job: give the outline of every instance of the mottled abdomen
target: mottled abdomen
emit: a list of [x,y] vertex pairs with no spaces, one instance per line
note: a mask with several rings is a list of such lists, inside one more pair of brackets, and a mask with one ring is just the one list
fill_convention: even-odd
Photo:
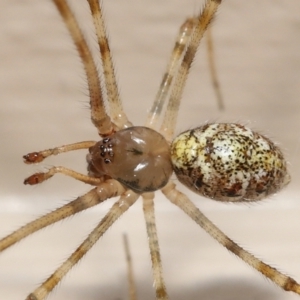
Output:
[[175,172],[180,182],[195,192],[209,198],[221,201],[257,201],[277,192],[290,182],[290,177],[287,171],[286,162],[280,149],[271,141],[267,138],[239,124],[223,123],[217,124],[207,124],[198,128],[184,132],[175,138],[171,146],[171,157]]

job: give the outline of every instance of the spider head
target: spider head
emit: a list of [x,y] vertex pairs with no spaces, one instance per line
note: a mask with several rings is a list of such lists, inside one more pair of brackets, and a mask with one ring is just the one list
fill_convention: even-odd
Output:
[[148,192],[157,190],[163,187],[168,181],[173,171],[170,156],[170,148],[165,138],[159,133],[147,127],[142,127],[136,126],[121,130],[103,139],[90,148],[89,163],[89,169],[98,176],[108,175],[112,178],[117,180],[130,189],[138,193]]

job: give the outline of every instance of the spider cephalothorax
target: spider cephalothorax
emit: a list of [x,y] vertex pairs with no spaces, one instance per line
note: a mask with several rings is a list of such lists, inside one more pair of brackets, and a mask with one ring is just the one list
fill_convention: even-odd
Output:
[[107,175],[117,180],[128,188],[133,190],[138,193],[155,191],[166,185],[173,171],[170,156],[169,146],[165,138],[156,131],[146,127],[130,127],[119,131],[110,136],[105,138],[89,149],[90,153],[88,157],[89,169],[92,170],[94,175],[102,176]]

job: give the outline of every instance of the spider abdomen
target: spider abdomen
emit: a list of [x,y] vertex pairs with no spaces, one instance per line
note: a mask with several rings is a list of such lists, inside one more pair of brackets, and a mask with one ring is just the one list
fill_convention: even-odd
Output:
[[220,123],[218,124],[207,124],[198,128],[184,132],[175,138],[171,146],[171,158],[175,172],[179,180],[186,186],[195,192],[209,198],[222,201],[257,201],[277,192],[283,187],[289,183],[290,177],[287,171],[286,162],[280,149],[271,141],[267,138],[239,124],[227,123]]
[[157,190],[164,186],[168,181],[173,171],[170,156],[170,148],[165,138],[159,133],[147,127],[142,127],[136,126],[121,130],[102,140],[90,148],[89,169],[100,176],[107,175],[117,180],[127,187],[139,193],[153,191]]

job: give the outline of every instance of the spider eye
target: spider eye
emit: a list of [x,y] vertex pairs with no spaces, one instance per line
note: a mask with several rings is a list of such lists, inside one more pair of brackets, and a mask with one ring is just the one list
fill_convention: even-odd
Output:
[[90,163],[100,176],[107,175],[117,180],[129,188],[139,193],[158,190],[167,183],[173,171],[170,156],[170,149],[168,143],[162,135],[152,129],[145,127],[131,127],[119,131],[99,142],[90,149],[91,156]]
[[286,162],[281,151],[275,144],[265,137],[239,124],[231,124],[221,123],[219,124],[208,124],[192,130],[181,133],[172,143],[171,148],[171,159],[174,166],[174,170],[179,180],[185,185],[195,192],[209,198],[222,201],[257,201],[277,192],[290,182],[290,177],[287,171]]

